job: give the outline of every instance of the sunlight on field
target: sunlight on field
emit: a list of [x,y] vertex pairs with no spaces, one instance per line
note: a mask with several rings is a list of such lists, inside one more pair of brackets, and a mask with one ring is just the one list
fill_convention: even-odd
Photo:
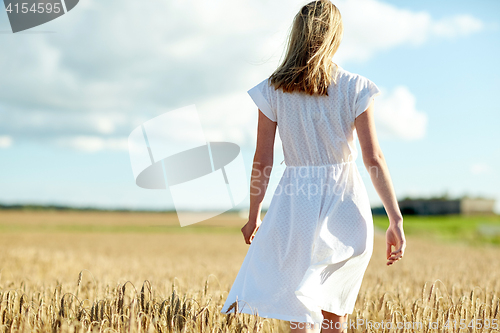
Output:
[[[262,331],[289,332],[288,322],[242,314],[228,316],[219,312],[248,249],[239,230],[246,221],[237,215],[226,214],[189,227],[180,228],[174,215],[155,213],[0,212],[0,299],[0,325],[7,331],[76,331],[215,332]],[[348,319],[366,324],[348,330],[352,332],[367,332],[366,321],[371,320],[373,324],[384,322],[420,322],[427,326],[435,322],[439,328],[429,332],[442,332],[447,320],[456,320],[457,329],[448,330],[456,333],[461,319],[469,325],[472,319],[493,325],[494,318],[500,326],[499,294],[500,288],[500,247],[490,246],[472,247],[461,244],[442,245],[409,234],[406,257],[391,268],[385,265],[385,240],[383,231],[377,231],[373,256],[363,281],[354,312]],[[380,327],[372,332],[384,332]],[[491,331],[479,328],[476,332]]]

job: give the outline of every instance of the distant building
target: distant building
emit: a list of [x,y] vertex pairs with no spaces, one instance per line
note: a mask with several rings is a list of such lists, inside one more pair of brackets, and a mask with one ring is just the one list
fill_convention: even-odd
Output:
[[[465,215],[480,214],[494,214],[495,199],[462,197],[464,198],[450,200],[443,198],[419,199],[405,199],[398,202],[401,211],[403,215],[436,215],[459,214]],[[377,207],[372,209],[373,215],[385,215],[386,213],[384,207]]]
[[460,204],[461,214],[494,214],[495,200],[491,199],[477,198],[478,199],[470,198],[461,198]]

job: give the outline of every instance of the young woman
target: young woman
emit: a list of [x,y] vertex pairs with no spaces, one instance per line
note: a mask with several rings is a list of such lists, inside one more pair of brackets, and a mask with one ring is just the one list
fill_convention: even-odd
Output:
[[[251,178],[249,220],[241,230],[249,249],[222,310],[223,314],[231,310],[290,321],[292,332],[337,332],[346,332],[347,315],[352,313],[365,271],[371,257],[373,248],[373,222],[367,193],[355,163],[356,155],[355,132],[359,140],[364,163],[389,217],[390,224],[386,233],[386,249],[387,265],[392,265],[403,257],[406,245],[403,229],[403,220],[395,195],[386,163],[378,142],[374,125],[374,97],[380,93],[376,85],[365,77],[348,72],[334,63],[332,58],[339,46],[344,30],[339,10],[328,0],[317,0],[304,5],[294,19],[284,61],[272,75],[247,92],[259,108],[257,143]],[[260,220],[261,207],[272,168],[274,140],[277,127],[282,141],[286,166],[263,221]]]

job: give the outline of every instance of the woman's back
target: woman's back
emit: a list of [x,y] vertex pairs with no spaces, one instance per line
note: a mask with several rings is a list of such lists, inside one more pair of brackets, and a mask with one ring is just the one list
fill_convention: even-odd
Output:
[[[260,316],[290,321],[292,331],[301,329],[295,323],[323,323],[324,318],[336,325],[347,321],[347,314],[353,312],[364,274],[370,260],[373,248],[373,223],[368,196],[356,164],[352,163],[357,157],[354,135],[356,127],[364,161],[368,171],[374,166],[376,173],[370,175],[389,216],[390,224],[386,234],[387,265],[391,265],[402,258],[405,245],[401,216],[386,164],[376,138],[373,116],[373,98],[380,92],[374,83],[362,76],[337,68],[332,59],[342,39],[343,27],[340,13],[330,0],[317,0],[304,5],[295,17],[284,61],[273,74],[248,91],[259,110],[257,144],[252,167],[249,218],[242,230],[245,241],[250,247],[221,312],[227,312],[236,306],[239,311],[251,314],[255,309]],[[276,129],[278,129],[283,145],[286,167],[263,220],[260,220],[261,208],[272,168]]]
[[351,73],[339,67],[336,82],[328,85],[328,95],[310,95],[304,92],[286,93],[271,86],[269,78],[248,91],[252,98],[266,116],[273,121],[277,122],[279,134],[282,141],[285,160],[286,165],[294,166],[335,164],[355,161],[357,154],[354,138],[354,121],[369,105],[372,98],[380,93],[376,85],[365,77]]

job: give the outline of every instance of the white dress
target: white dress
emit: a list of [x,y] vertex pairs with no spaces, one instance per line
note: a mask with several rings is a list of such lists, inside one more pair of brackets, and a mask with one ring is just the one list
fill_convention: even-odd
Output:
[[267,78],[247,92],[264,115],[276,123],[282,143],[286,166],[261,225],[253,240],[221,311],[225,313],[234,301],[238,300],[238,311],[263,317],[299,322],[322,323],[323,317],[321,310],[341,315],[352,313],[365,271],[371,257],[373,248],[373,221],[369,202],[365,187],[355,163],[356,156],[354,119],[368,108],[373,97],[381,93],[376,85],[365,77],[351,73],[339,67],[337,81],[328,87],[328,96],[311,96],[303,92],[285,93],[280,89],[276,91]]

